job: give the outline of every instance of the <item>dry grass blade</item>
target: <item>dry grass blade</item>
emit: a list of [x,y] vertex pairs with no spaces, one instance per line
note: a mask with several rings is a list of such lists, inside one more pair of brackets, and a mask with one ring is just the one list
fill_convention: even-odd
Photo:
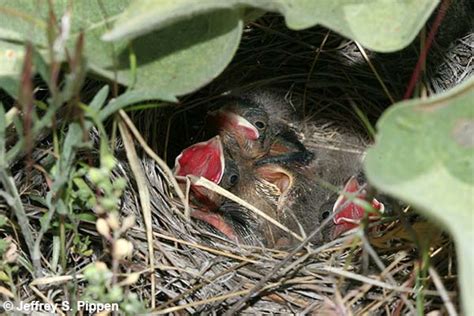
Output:
[[236,303],[232,306],[233,307],[224,314],[226,315],[232,315],[238,312],[246,303],[251,297],[251,296],[264,288],[266,282],[277,275],[281,268],[286,265],[289,261],[307,245],[311,239],[315,237],[332,219],[332,216],[330,216],[324,220],[319,227],[317,227],[308,235],[306,239],[301,242],[297,247],[287,254],[285,258],[276,264],[270,271],[266,273],[264,277],[259,280],[249,292]]
[[155,160],[165,174],[166,176],[166,180],[172,185],[184,206],[186,202],[185,200],[185,196],[178,184],[172,172],[166,163],[150,148],[137,129],[124,110],[120,110],[119,113],[121,117],[124,121],[134,136],[140,144],[144,150],[151,158]]
[[395,101],[395,100],[388,89],[383,80],[368,56],[364,48],[356,41],[354,42],[367,63],[377,79],[386,95],[390,100],[393,105]]
[[[377,279],[379,280],[384,277],[385,274],[389,271],[390,271],[396,266],[403,260],[406,258],[407,254],[403,251],[401,254],[397,256],[397,257],[380,275]],[[372,286],[372,284],[364,284],[361,288],[361,289],[358,294],[353,297],[348,303],[348,305],[354,305],[356,301],[360,299],[369,291]],[[346,301],[350,298],[348,294],[344,300],[345,301]]]
[[30,284],[30,286],[42,285],[46,285],[58,283],[63,283],[72,280],[76,279],[79,280],[83,278],[83,274],[76,274],[78,275],[70,276],[71,275],[59,276],[47,277],[37,278],[33,280]]
[[450,298],[443,284],[439,275],[433,267],[429,267],[429,273],[432,278],[435,285],[443,301],[449,316],[456,316],[458,315]]
[[[236,297],[247,294],[251,290],[245,289],[247,290],[243,290],[232,292],[227,294],[215,296],[211,298],[200,301],[193,302],[188,304],[168,308],[147,314],[148,315],[159,315],[171,313],[191,307],[194,307],[207,304],[214,302],[226,300],[226,299]],[[262,289],[269,289],[280,284],[270,284]]]
[[413,289],[401,287],[394,285],[382,282],[376,279],[374,279],[355,273],[338,268],[330,267],[325,267],[320,270],[324,271],[355,280],[378,287],[405,293],[413,293],[414,291]]
[[15,295],[9,290],[2,286],[0,286],[0,294],[4,296],[9,298],[13,298],[14,300]]
[[223,295],[219,296],[217,296],[204,300],[200,301],[196,301],[185,305],[172,307],[161,310],[147,314],[148,315],[158,315],[167,314],[181,310],[191,307],[194,307],[207,304],[218,301],[222,301],[226,299],[243,295],[249,292],[249,290],[240,290],[242,291],[238,291]]
[[[147,241],[148,245],[149,265],[150,270],[154,271],[155,267],[154,258],[154,253],[152,227],[152,220],[150,196],[144,173],[138,158],[132,138],[126,126],[123,121],[119,121],[119,127],[130,166],[135,178],[138,188],[139,197],[146,230]],[[155,286],[156,288],[154,273],[150,273],[151,289],[151,294],[154,299],[155,296]],[[155,309],[155,300],[151,299],[151,307]]]
[[290,234],[298,240],[303,242],[304,238],[289,229],[276,220],[252,205],[228,191],[219,186],[213,182],[207,179],[202,177],[197,177],[192,175],[188,175],[192,183],[192,184],[204,187],[217,193],[247,208],[252,211],[256,214],[284,231]]
[[[175,303],[197,291],[202,288],[207,284],[203,282],[201,282],[192,287],[186,291],[183,292],[177,296],[158,307],[158,310],[164,310],[166,306],[168,306]],[[247,262],[242,262],[229,269],[222,271],[213,277],[213,278],[209,281],[214,282],[221,277],[229,273],[231,273],[247,265]]]
[[[30,285],[29,288],[45,302],[49,304],[51,306],[55,306],[56,308],[56,310],[55,310],[59,315],[64,316],[66,315],[57,304],[52,301],[47,297],[33,285]],[[35,312],[32,313],[35,314]]]
[[17,107],[13,107],[6,113],[5,118],[5,127],[9,127],[12,123],[14,118],[18,115],[19,115],[19,111]]
[[239,256],[226,252],[206,246],[189,242],[176,238],[168,236],[158,233],[153,233],[156,237],[171,241],[182,244],[188,246],[203,250],[213,254],[222,256],[249,263],[257,263],[257,261],[240,256]]
[[[389,271],[388,271],[378,255],[370,244],[365,235],[365,234],[361,233],[361,238],[363,242],[363,246],[365,250],[369,253],[370,257],[373,259],[380,271],[386,271],[386,279],[390,281],[392,285],[396,285],[397,283],[394,278]],[[413,314],[415,314],[416,310],[411,301],[407,299],[406,295],[401,295],[401,298],[403,301]]]

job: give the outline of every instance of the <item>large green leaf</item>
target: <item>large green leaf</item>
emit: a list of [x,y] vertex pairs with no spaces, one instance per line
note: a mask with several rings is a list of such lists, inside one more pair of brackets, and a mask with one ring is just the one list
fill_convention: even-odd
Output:
[[[68,29],[67,25],[69,25],[69,32],[64,32],[65,39],[71,48],[74,44],[80,31],[84,31],[86,35],[85,42],[85,48],[87,56],[93,56],[95,61],[100,65],[110,63],[115,49],[119,49],[125,46],[125,42],[116,43],[112,45],[108,43],[104,43],[100,40],[100,36],[107,30],[107,23],[111,23],[129,4],[129,0],[100,1],[90,0],[75,1],[70,12],[70,19],[63,18],[68,10],[68,0],[51,1],[54,5],[53,9],[58,21],[58,27]],[[30,41],[42,48],[47,48],[49,9],[48,1],[14,0],[0,0],[0,18],[2,22],[0,29],[0,38],[9,40],[22,41]],[[99,2],[103,4],[102,8],[99,4]]]
[[[239,45],[242,29],[242,23],[239,16],[235,11],[227,10],[213,12],[208,16],[200,15],[188,20],[179,22],[161,30],[151,33],[133,40],[133,47],[138,63],[136,88],[158,89],[172,95],[181,95],[193,91],[209,82],[222,72],[231,60]],[[118,67],[120,75],[125,76],[128,65],[128,50],[120,51]]]
[[24,45],[18,45],[6,42],[0,40],[0,87],[13,96],[16,96],[19,90],[19,79],[22,69],[23,60],[24,56]]
[[129,38],[148,33],[153,30],[162,28],[190,16],[201,14],[215,10],[237,8],[248,6],[266,10],[279,12],[284,15],[288,26],[293,29],[298,30],[321,24],[345,36],[358,41],[367,48],[377,51],[386,52],[398,50],[408,45],[415,37],[437,4],[439,0],[404,0],[400,1],[388,0],[248,0],[208,0],[204,1],[186,0],[138,0],[133,2],[116,22],[113,30],[105,35],[103,39],[110,40]]
[[398,198],[412,205],[418,210],[444,227],[453,235],[457,248],[462,296],[466,315],[474,315],[474,272],[474,191],[474,77],[468,82],[447,93],[433,98],[413,100],[394,105],[386,111],[378,123],[379,132],[376,145],[368,151],[365,166],[368,180],[383,192]]
[[[100,74],[123,84],[135,84],[135,90],[154,90],[154,94],[160,94],[160,100],[173,101],[175,95],[181,95],[192,91],[209,82],[219,74],[231,60],[238,46],[242,30],[242,23],[238,13],[230,10],[219,11],[207,16],[194,16],[194,17],[134,40],[130,46],[127,41],[103,42],[100,37],[107,31],[109,26],[128,5],[130,0],[75,0],[71,12],[70,32],[66,42],[67,47],[72,48],[80,31],[85,32],[85,52],[90,69]],[[46,1],[18,0],[0,0],[0,38],[12,41],[31,41],[45,50],[47,46],[47,30],[48,6]],[[54,11],[59,20],[67,10],[69,0],[55,0]],[[137,58],[136,74],[130,70],[129,54],[133,51]]]

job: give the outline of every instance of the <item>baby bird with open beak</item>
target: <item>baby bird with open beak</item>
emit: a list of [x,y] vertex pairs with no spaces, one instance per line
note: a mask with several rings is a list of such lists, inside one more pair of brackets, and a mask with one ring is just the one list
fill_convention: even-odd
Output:
[[[175,160],[175,165],[174,172],[176,176],[183,177],[188,175],[201,176],[221,186],[226,189],[229,189],[236,184],[239,178],[239,171],[237,165],[231,160],[226,158],[224,154],[224,149],[218,135],[207,141],[198,143],[188,147],[181,152]],[[192,211],[191,216],[207,223],[222,233],[230,239],[236,241],[238,240],[233,228],[225,219],[222,215],[215,211],[220,207],[223,202],[223,198],[216,193],[201,186],[195,185],[191,185],[191,196],[190,196]]]
[[[357,178],[354,176],[348,180],[334,204],[332,208],[332,212],[335,213],[333,220],[335,227],[331,233],[333,238],[334,238],[349,230],[358,226],[360,220],[364,218],[366,212],[365,208],[354,200],[350,200],[349,194],[354,195],[355,198],[365,200],[367,194],[363,186],[359,182]],[[368,212],[368,219],[371,221],[375,221],[380,219],[380,215],[384,213],[385,209],[385,205],[374,198],[371,199],[370,206],[375,212]]]
[[291,128],[280,118],[276,116],[268,109],[266,104],[262,103],[257,99],[252,98],[232,96],[222,100],[224,105],[217,110],[210,113],[211,119],[216,126],[223,143],[232,155],[244,159],[263,159],[269,163],[296,163],[307,164],[312,160],[313,156],[299,140],[297,136]]

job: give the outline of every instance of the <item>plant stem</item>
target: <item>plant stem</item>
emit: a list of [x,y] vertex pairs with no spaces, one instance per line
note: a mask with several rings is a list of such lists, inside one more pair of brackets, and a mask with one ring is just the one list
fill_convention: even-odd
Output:
[[66,238],[64,216],[60,216],[60,242],[60,250],[61,266],[63,274],[66,270],[66,263],[67,265],[66,256]]

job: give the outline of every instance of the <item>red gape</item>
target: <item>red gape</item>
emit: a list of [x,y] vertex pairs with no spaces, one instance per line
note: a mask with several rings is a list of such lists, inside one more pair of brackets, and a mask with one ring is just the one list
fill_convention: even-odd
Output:
[[[333,238],[353,228],[358,226],[358,221],[364,217],[365,211],[363,207],[352,202],[348,202],[348,200],[344,193],[349,193],[354,194],[359,193],[355,196],[360,199],[365,199],[366,193],[364,190],[360,191],[360,185],[355,177],[351,177],[346,184],[333,207],[333,212],[337,212],[334,217],[333,220],[335,224],[335,228],[333,232]],[[372,207],[380,212],[384,212],[384,205],[374,198],[371,203]],[[380,218],[378,214],[370,213],[369,216],[369,220],[374,221]]]
[[175,174],[178,176],[183,176],[190,175],[201,176],[216,183],[220,183],[225,167],[223,148],[219,136],[216,136],[207,141],[203,142],[197,143],[183,150],[175,161]]
[[[182,151],[175,161],[175,175],[180,176],[194,175],[195,176],[201,176],[217,184],[220,184],[225,168],[225,163],[223,147],[221,142],[219,136],[215,136],[208,141],[197,143],[188,147]],[[205,207],[193,208],[191,216],[195,218],[206,222],[221,232],[230,239],[236,241],[237,237],[233,229],[223,218],[219,213],[212,212],[217,206],[213,204],[208,197],[206,189],[196,185],[192,185],[193,192],[197,200],[202,203]]]

